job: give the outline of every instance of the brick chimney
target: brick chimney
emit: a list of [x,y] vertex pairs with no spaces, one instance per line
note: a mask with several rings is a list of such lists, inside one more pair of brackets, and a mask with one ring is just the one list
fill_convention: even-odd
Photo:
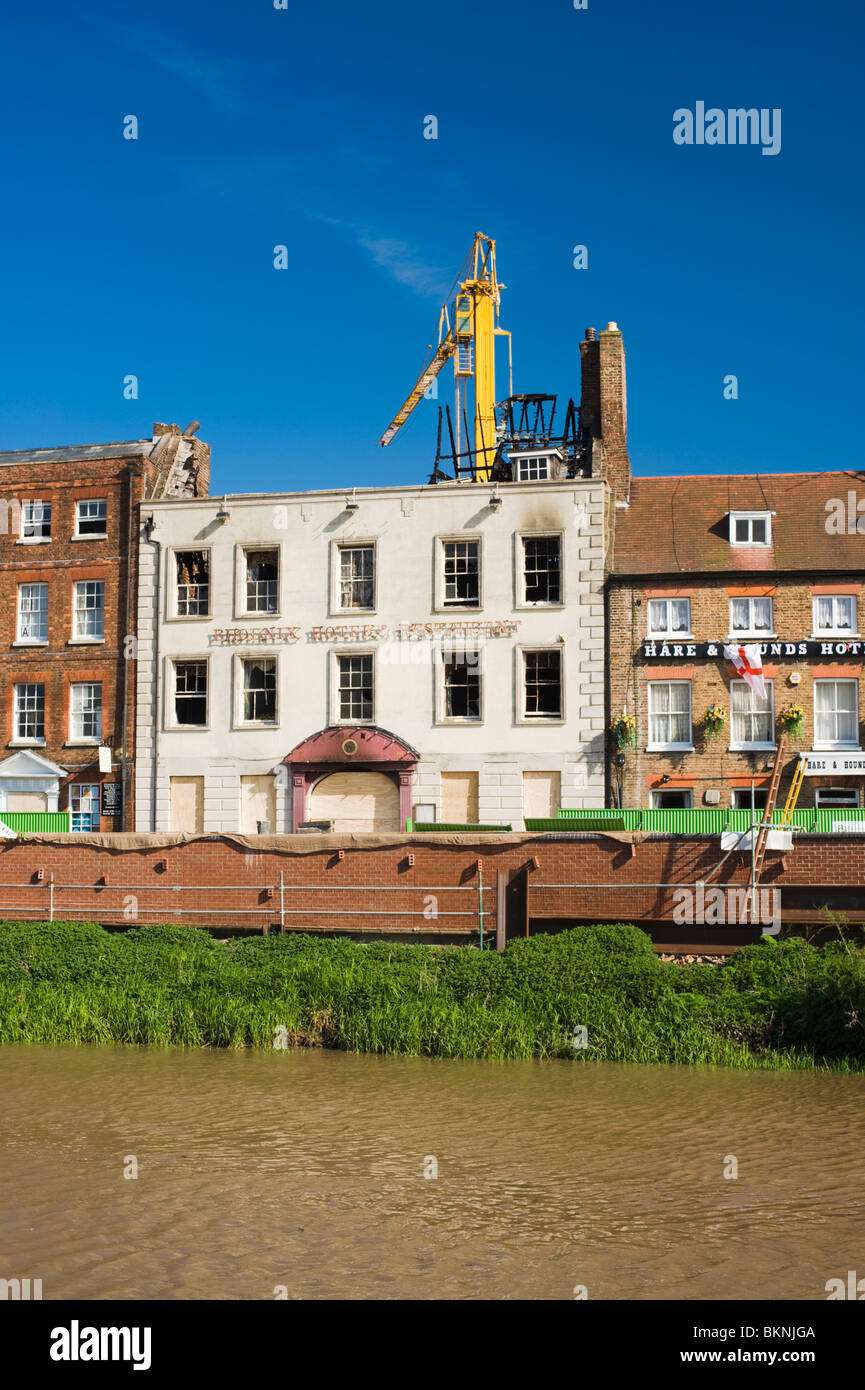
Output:
[[594,328],[587,328],[584,341],[580,343],[581,365],[581,397],[579,411],[579,423],[584,436],[589,441],[592,475],[605,478],[618,502],[626,503],[629,497],[631,472],[627,448],[627,416],[625,355],[622,335],[616,323],[611,322],[599,335]]

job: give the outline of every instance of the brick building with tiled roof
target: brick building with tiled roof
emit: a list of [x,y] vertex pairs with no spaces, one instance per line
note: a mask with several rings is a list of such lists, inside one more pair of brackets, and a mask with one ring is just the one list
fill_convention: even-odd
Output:
[[[802,709],[801,728],[786,732],[780,798],[784,797],[800,751],[814,753],[807,778],[798,805],[861,805],[865,775],[852,775],[862,736],[861,678],[865,649],[862,583],[865,572],[865,473],[830,472],[633,479],[627,499],[617,498],[607,589],[609,719],[628,713],[635,721],[634,737],[623,745],[611,735],[609,803],[627,806],[750,805],[752,779],[760,805],[771,775],[786,710]],[[759,701],[723,654],[724,645],[760,645],[767,698]],[[721,721],[706,721],[706,710],[720,706]]]

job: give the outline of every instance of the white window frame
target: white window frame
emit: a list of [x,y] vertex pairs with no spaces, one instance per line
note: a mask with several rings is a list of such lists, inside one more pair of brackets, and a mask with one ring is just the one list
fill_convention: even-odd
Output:
[[[813,687],[814,750],[831,751],[859,750],[859,683],[857,678],[814,678]],[[856,692],[856,697],[854,707],[854,722],[855,736],[852,741],[837,741],[819,740],[817,736],[818,721],[817,686],[831,685],[836,686],[842,684],[854,685]]]
[[[557,610],[565,607],[565,585],[564,562],[565,536],[563,531],[545,529],[537,531],[521,531],[515,534],[515,580],[516,608],[530,611],[543,610]],[[557,540],[559,548],[559,579],[560,595],[557,601],[529,601],[526,596],[526,542],[539,540]]]
[[[75,504],[75,530],[71,539],[78,540],[98,540],[107,538],[107,497],[93,497],[76,499]],[[81,533],[80,526],[82,518],[80,509],[94,504],[101,504],[104,509],[104,530],[97,532]]]
[[[30,499],[21,502],[21,528],[19,543],[24,544],[49,544],[52,538],[51,531],[53,521],[53,501],[47,501],[40,499]],[[43,508],[42,524],[44,525],[44,513],[47,509],[48,517],[48,534],[39,536],[27,536],[24,531],[27,524],[34,525],[32,514],[28,523],[28,512],[37,507]]]
[[[282,613],[283,565],[282,546],[277,542],[242,542],[235,547],[235,571],[236,575],[234,612],[236,618],[246,618],[261,621],[266,624],[280,618]],[[268,611],[248,608],[247,585],[247,553],[266,550],[277,554],[276,607],[274,611]],[[208,566],[210,595],[212,598],[212,583],[211,562]]]
[[[212,673],[209,655],[196,653],[191,655],[178,654],[165,658],[166,665],[164,685],[165,693],[165,703],[163,725],[164,729],[174,729],[189,732],[207,732],[211,725],[211,689]],[[206,666],[206,715],[204,724],[187,724],[178,722],[176,718],[176,687],[177,665],[189,663],[202,664]]]
[[[331,654],[330,674],[331,700],[331,724],[351,727],[357,725],[370,726],[375,724],[378,692],[378,674],[375,649],[366,647],[347,647],[334,650]],[[366,657],[370,659],[372,664],[372,711],[369,717],[363,718],[342,715],[340,709],[340,659]]]
[[[22,681],[14,682],[13,691],[13,733],[12,744],[16,746],[44,746],[46,742],[45,736],[46,718],[46,689],[44,681]],[[31,735],[19,733],[19,691],[32,687],[41,690],[42,735]]]
[[[648,639],[661,638],[670,641],[686,641],[693,639],[691,613],[692,609],[691,598],[687,596],[656,596],[647,599],[646,630]],[[688,607],[688,625],[686,632],[678,632],[671,629],[671,612],[673,603],[686,603]],[[650,621],[651,613],[651,606],[655,603],[664,603],[666,607],[666,626],[662,629],[652,629]]]
[[[860,634],[858,630],[858,614],[859,610],[858,599],[857,595],[824,593],[812,595],[812,636],[815,640],[821,638],[830,637],[843,640],[860,638]],[[817,614],[819,602],[829,599],[833,606],[833,618],[837,617],[837,604],[839,600],[853,605],[853,626],[849,629],[838,628],[834,625],[827,628],[819,628],[817,624]]]
[[[745,680],[731,680],[730,685],[730,736],[729,751],[771,751],[777,747],[775,736],[774,680],[763,678],[769,702],[770,727],[772,732],[772,739],[768,742],[761,741],[747,742],[735,741],[733,733],[734,714],[733,709],[733,687],[743,687],[748,690],[753,704],[754,694]],[[749,713],[752,717],[755,712],[752,708]]]
[[[84,580],[77,580],[73,582],[73,598],[72,611],[73,627],[70,644],[95,645],[105,644],[105,580],[92,578]],[[94,584],[101,585],[101,594],[102,598],[101,609],[95,609],[79,608],[78,602],[79,590],[88,584]],[[94,612],[100,612],[102,617],[102,634],[98,636],[78,632],[79,613]]]
[[[774,595],[760,595],[754,596],[744,595],[737,597],[731,597],[729,601],[729,638],[737,640],[751,638],[767,642],[776,636],[774,620]],[[753,605],[758,602],[764,603],[768,602],[770,606],[770,626],[768,630],[755,629],[753,625]],[[748,603],[749,626],[744,629],[737,629],[733,627],[733,607],[734,603]]]
[[[376,539],[360,537],[333,542],[331,548],[330,612],[332,616],[357,615],[370,615],[376,613],[378,605],[378,545]],[[343,607],[341,601],[341,551],[354,549],[372,549],[372,605],[368,607]]]
[[[552,462],[554,457],[550,452],[540,452],[519,456],[513,461],[516,466],[516,477],[513,481],[522,482],[546,481],[552,478],[553,474]],[[532,465],[544,464],[545,472],[536,471],[534,476],[528,476],[524,476],[524,469],[531,475],[532,471]]]
[[[280,715],[280,687],[281,669],[279,653],[271,649],[264,651],[252,651],[238,652],[234,654],[234,728],[242,730],[268,730],[278,728]],[[246,720],[244,713],[245,700],[244,662],[275,661],[275,704],[273,720]],[[190,726],[194,729],[199,726]]]
[[[861,808],[861,794],[857,786],[843,787],[833,786],[835,787],[815,788],[815,809],[844,809]],[[825,800],[832,792],[837,793],[845,793],[848,797],[856,799],[849,802],[840,802],[836,799],[830,800]]]
[[[68,745],[95,746],[102,742],[104,705],[103,704],[103,683],[99,681],[90,681],[80,682],[76,681],[69,684],[69,728]],[[94,735],[77,734],[75,728],[75,717],[83,718],[88,711],[82,710],[75,711],[75,691],[86,688],[92,690],[97,688],[99,692],[98,703],[98,732]]]
[[[770,511],[730,511],[729,516],[729,542],[732,547],[746,547],[764,549],[772,548],[772,516],[775,514]],[[757,520],[764,521],[766,525],[766,541],[753,541],[753,523]],[[745,521],[749,523],[747,540],[737,540],[735,534],[737,521]]]
[[[694,809],[694,791],[692,787],[671,787],[665,788],[650,789],[650,809],[668,809],[672,810],[683,809]],[[688,806],[680,808],[665,807],[662,799],[666,792],[674,792],[689,799]]]
[[[212,621],[214,616],[214,586],[213,553],[212,547],[192,543],[173,546],[165,552],[168,569],[167,581],[165,585],[165,620],[169,622],[194,623]],[[204,554],[207,558],[208,586],[208,612],[203,614],[179,614],[179,588],[177,574],[177,556],[182,553],[197,552]]]
[[[566,699],[565,655],[563,646],[547,643],[529,643],[516,648],[517,672],[517,700],[518,722],[523,725],[538,727],[563,724],[566,719]],[[559,657],[560,709],[558,714],[530,714],[526,713],[527,697],[527,655],[554,651]]]
[[[48,601],[49,587],[48,583],[40,581],[32,582],[27,581],[17,584],[17,604],[16,637],[14,645],[19,646],[36,646],[40,647],[48,645]],[[37,610],[31,610],[31,616],[33,611],[40,615],[44,614],[45,638],[25,637],[21,635],[22,623],[22,593],[24,589],[37,589],[43,591],[44,605]]]
[[[480,535],[444,535],[435,537],[435,612],[478,613],[483,611],[484,603],[483,585],[484,577],[484,563],[483,540]],[[445,547],[450,544],[472,544],[477,547],[478,579],[478,600],[476,604],[462,604],[445,601]]]
[[[647,682],[648,690],[647,698],[648,718],[648,736],[647,751],[693,751],[693,694],[692,681],[684,679],[676,680],[652,680]],[[670,717],[670,711],[654,711],[652,707],[652,688],[663,685],[677,685],[688,686],[688,725],[691,732],[689,740],[685,742],[655,742],[652,738],[652,719],[658,714]]]
[[[470,641],[464,644],[456,643],[434,647],[435,709],[436,724],[477,726],[484,722],[485,662],[485,648],[479,643],[473,647]],[[478,700],[479,712],[476,717],[448,715],[445,682],[446,660],[450,657],[468,654],[471,651],[477,658],[476,668],[479,680]]]

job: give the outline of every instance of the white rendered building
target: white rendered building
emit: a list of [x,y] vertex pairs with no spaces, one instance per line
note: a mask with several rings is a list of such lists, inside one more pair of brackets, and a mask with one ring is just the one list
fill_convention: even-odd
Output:
[[291,833],[303,822],[322,821],[344,831],[404,830],[406,819],[522,825],[524,815],[555,815],[556,808],[604,806],[604,566],[608,488],[601,478],[554,479],[541,473],[539,480],[495,485],[473,482],[232,497],[152,501],[143,506],[137,639],[136,829]]

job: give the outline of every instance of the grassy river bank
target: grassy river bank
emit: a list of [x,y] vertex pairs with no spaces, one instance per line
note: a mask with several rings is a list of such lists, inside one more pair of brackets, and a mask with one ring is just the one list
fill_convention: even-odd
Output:
[[723,965],[663,963],[653,952],[647,935],[631,925],[600,926],[515,942],[502,955],[457,947],[371,943],[288,935],[217,942],[203,932],[169,925],[109,933],[93,923],[0,923],[0,1043],[77,1044],[118,1043],[199,1047],[325,1046],[355,1051],[462,1058],[541,1058],[718,1064],[742,1067],[865,1069],[865,953],[841,943],[816,949],[796,939],[744,947]]

